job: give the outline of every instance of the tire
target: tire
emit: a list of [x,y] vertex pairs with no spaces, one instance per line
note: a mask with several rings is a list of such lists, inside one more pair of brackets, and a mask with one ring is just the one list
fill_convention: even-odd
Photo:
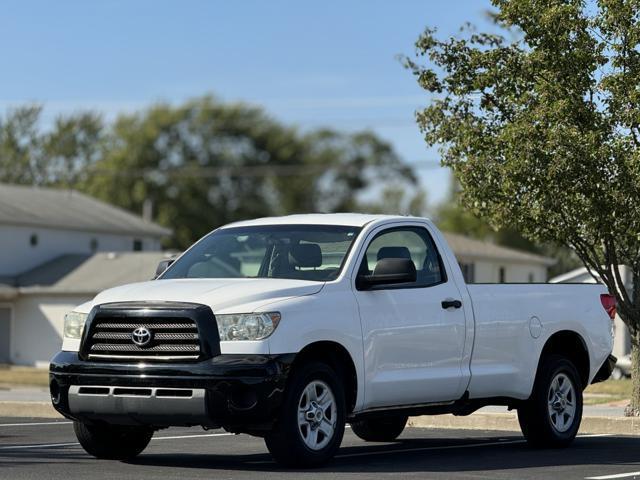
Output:
[[408,418],[407,416],[391,416],[385,418],[362,420],[351,423],[352,430],[357,436],[363,440],[371,442],[390,442],[395,440],[403,431],[406,425]]
[[574,439],[580,426],[583,406],[582,387],[579,375],[573,363],[565,357],[553,354],[544,358],[537,375],[531,397],[518,410],[518,419],[523,434],[531,446],[549,448],[562,448],[568,446]]
[[100,459],[119,460],[128,460],[133,458],[140,454],[147,446],[153,435],[153,430],[141,427],[128,427],[93,425],[89,425],[78,422],[74,422],[74,431],[79,442],[86,452],[95,457]]
[[324,464],[333,457],[340,445],[344,434],[346,411],[345,395],[339,376],[328,365],[318,362],[310,362],[293,369],[279,416],[273,429],[265,435],[265,444],[277,463],[291,467],[315,467]]

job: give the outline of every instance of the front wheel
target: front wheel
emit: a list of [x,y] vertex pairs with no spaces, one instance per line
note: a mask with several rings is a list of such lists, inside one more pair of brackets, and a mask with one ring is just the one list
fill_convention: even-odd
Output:
[[287,466],[312,467],[320,465],[331,459],[341,444],[345,428],[346,407],[343,388],[336,373],[324,363],[312,362],[296,368],[292,374],[285,396],[280,415],[273,430],[265,436],[266,446],[277,462]]
[[100,459],[121,460],[128,460],[133,458],[140,454],[147,446],[153,435],[153,430],[141,427],[128,427],[101,425],[89,425],[78,422],[74,422],[74,431],[79,442],[86,452],[95,457]]
[[581,422],[583,403],[581,384],[577,370],[571,361],[561,355],[549,355],[542,363],[536,379],[531,397],[518,409],[518,419],[523,433],[529,444],[536,447],[550,447],[555,448],[568,446],[576,436]]

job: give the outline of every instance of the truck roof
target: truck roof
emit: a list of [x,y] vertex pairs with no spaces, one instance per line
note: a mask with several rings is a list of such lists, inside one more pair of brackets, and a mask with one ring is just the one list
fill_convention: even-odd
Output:
[[349,213],[315,213],[311,214],[299,214],[276,217],[267,217],[232,223],[222,228],[233,227],[255,226],[266,225],[333,225],[354,226],[361,227],[371,222],[376,221],[406,219],[411,217],[396,215],[383,215],[371,214]]

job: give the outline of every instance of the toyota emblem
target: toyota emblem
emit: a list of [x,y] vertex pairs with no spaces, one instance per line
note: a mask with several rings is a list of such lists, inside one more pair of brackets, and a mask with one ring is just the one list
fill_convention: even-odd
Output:
[[134,330],[131,335],[131,338],[134,344],[142,348],[149,346],[153,338],[153,335],[151,331],[145,327],[139,327]]

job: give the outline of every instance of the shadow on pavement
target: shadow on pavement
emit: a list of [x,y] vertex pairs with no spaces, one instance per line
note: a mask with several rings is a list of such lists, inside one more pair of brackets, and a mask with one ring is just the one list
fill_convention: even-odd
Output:
[[[324,467],[312,471],[321,472],[376,472],[380,473],[395,472],[456,472],[513,470],[554,466],[567,466],[586,467],[590,465],[631,464],[639,461],[640,438],[630,437],[579,437],[572,446],[566,449],[531,449],[518,437],[475,438],[463,439],[408,439],[388,444],[369,444],[361,446],[350,446],[341,448],[333,462]],[[137,465],[161,466],[183,468],[256,471],[284,470],[274,463],[268,454],[212,454],[143,454],[131,463]]]

